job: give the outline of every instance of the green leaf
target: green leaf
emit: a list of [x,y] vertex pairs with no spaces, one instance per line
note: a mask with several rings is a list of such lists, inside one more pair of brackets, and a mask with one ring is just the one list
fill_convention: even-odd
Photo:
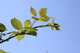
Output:
[[24,23],[24,27],[31,27],[31,21],[30,20],[26,20]]
[[35,31],[36,33],[37,29],[35,28],[26,28],[26,32]]
[[37,36],[37,32],[33,31],[31,31],[26,34],[30,35]]
[[49,21],[50,18],[47,16],[42,16],[44,17],[41,17],[37,20],[40,21],[44,21],[45,22]]
[[0,49],[0,53],[10,53],[8,52],[3,51],[5,50]]
[[18,35],[15,37],[19,40],[22,40],[24,37],[24,35]]
[[30,9],[30,13],[35,16],[36,16],[36,12],[34,8],[31,7]]
[[39,19],[33,16],[32,17],[33,19],[37,20]]
[[46,16],[47,12],[47,8],[41,8],[39,12],[39,14],[42,18],[42,16]]
[[37,34],[37,29],[35,28],[26,28],[26,32],[29,36],[30,35],[36,36]]
[[11,20],[12,27],[13,26],[16,30],[20,30],[23,29],[22,24],[18,19],[14,18]]
[[0,24],[0,32],[3,32],[7,30],[5,26],[5,24],[4,26],[1,22]]

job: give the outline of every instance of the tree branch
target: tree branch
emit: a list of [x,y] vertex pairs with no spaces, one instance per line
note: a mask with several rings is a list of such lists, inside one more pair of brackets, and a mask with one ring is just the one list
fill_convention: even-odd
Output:
[[[2,40],[1,42],[0,40],[0,44],[4,42],[8,41],[13,38],[22,33],[17,33],[19,34],[11,34],[11,36],[7,38]],[[45,27],[49,27],[51,25],[42,25],[33,27],[34,28],[38,28]],[[10,33],[6,33],[6,35],[11,33],[9,32]],[[27,34],[26,32],[25,34]],[[12,37],[12,35],[13,35],[13,36]]]
[[8,41],[13,38],[17,36],[18,35],[13,35],[15,36],[12,36],[6,39],[1,41],[0,44],[4,42]]

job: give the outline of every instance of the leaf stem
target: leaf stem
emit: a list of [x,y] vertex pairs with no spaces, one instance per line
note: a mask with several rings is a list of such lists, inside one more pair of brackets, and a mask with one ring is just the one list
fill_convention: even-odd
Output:
[[35,24],[36,20],[34,20],[31,26],[31,27]]

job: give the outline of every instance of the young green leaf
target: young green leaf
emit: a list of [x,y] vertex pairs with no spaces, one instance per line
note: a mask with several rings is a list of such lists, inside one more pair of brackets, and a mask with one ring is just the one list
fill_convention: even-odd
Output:
[[7,30],[5,26],[5,24],[4,26],[1,22],[0,24],[0,32],[3,32]]
[[24,23],[24,27],[31,27],[31,21],[30,20],[26,20]]
[[22,24],[18,19],[14,18],[11,20],[12,27],[13,26],[16,30],[20,30],[23,29]]
[[47,8],[41,8],[39,12],[39,14],[42,18],[42,16],[46,16],[47,12]]
[[60,25],[56,23],[55,22],[54,26],[56,30],[60,30]]
[[34,8],[31,7],[30,9],[30,13],[35,16],[36,16],[36,12]]
[[44,17],[40,17],[38,20],[38,21],[42,21],[47,22],[50,18],[47,16],[42,16]]
[[22,40],[24,37],[24,35],[18,35],[15,37],[19,40]]
[[53,23],[52,25],[51,23],[51,28],[52,30],[57,29],[55,30],[60,30],[60,25],[56,24],[58,23]]

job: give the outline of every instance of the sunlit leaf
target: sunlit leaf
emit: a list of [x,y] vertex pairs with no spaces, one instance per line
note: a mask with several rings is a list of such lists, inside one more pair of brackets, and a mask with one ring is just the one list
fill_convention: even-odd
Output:
[[36,12],[34,8],[31,7],[30,10],[31,14],[35,16],[36,16]]
[[50,18],[47,16],[42,16],[44,17],[41,17],[37,20],[40,21],[44,21],[45,22],[49,21]]
[[24,35],[18,35],[15,37],[19,40],[22,40],[24,37]]
[[11,21],[12,26],[17,30],[19,30],[23,28],[22,25],[22,24],[18,19],[14,18],[13,18]]
[[42,18],[42,16],[46,16],[47,12],[47,8],[41,8],[39,12],[39,14]]
[[10,52],[5,52],[5,51],[0,49],[0,53],[8,53]]
[[0,24],[0,32],[3,32],[7,30],[5,26],[5,24],[4,26],[1,22]]
[[26,20],[24,23],[24,27],[31,27],[31,21],[30,20]]
[[39,19],[33,16],[32,17],[33,19],[37,20]]

